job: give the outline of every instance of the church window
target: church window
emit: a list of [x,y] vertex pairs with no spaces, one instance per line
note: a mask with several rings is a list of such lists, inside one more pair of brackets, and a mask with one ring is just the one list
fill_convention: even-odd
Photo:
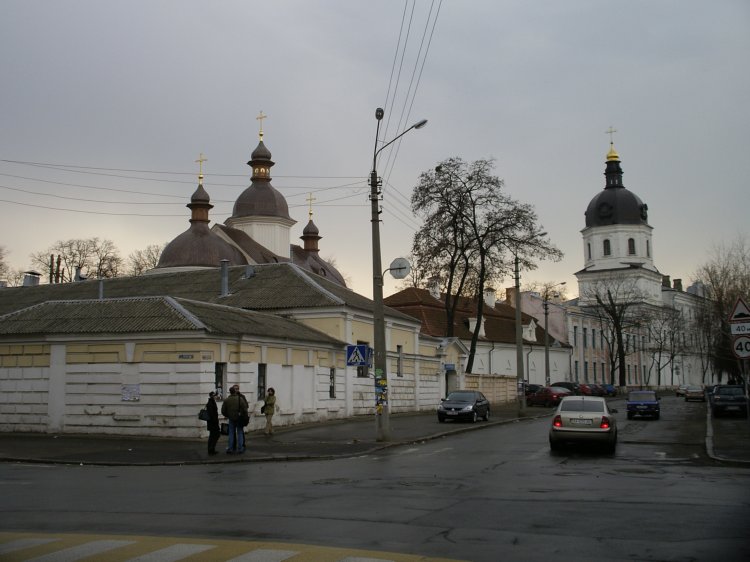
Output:
[[628,239],[628,251],[629,255],[634,255],[636,254],[635,241],[633,238],[629,238],[631,239]]
[[591,244],[589,243],[587,245],[588,257],[589,261],[592,257],[591,248]]
[[331,367],[329,373],[329,398],[336,399],[336,369],[333,367]]
[[604,256],[608,256],[611,255],[611,244],[609,239],[605,239],[603,242],[603,252]]
[[[369,373],[369,367],[365,365],[364,366],[360,365],[361,366],[357,366],[357,377],[364,378],[368,377]],[[369,343],[364,341],[358,340],[356,345],[366,345]]]
[[646,251],[647,257],[650,257],[650,243],[647,239],[646,244]]
[[582,345],[584,349],[587,347],[587,329],[585,326],[583,329],[582,341]]
[[397,360],[396,373],[398,377],[403,377],[403,345],[397,345]]
[[257,392],[257,396],[261,397],[265,396],[266,392],[267,378],[267,364],[259,363],[258,366]]
[[577,342],[578,326],[574,326],[573,329],[573,345],[576,346],[577,346]]

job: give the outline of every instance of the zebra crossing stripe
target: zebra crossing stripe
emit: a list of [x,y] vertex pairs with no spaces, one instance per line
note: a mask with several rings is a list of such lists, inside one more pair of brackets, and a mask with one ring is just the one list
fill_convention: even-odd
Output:
[[299,554],[297,551],[273,550],[267,549],[257,549],[226,561],[229,562],[281,562]]
[[134,543],[134,541],[113,540],[96,540],[62,550],[29,560],[28,562],[74,562],[82,558],[99,554],[120,547],[129,545]]
[[187,544],[180,543],[131,559],[127,562],[174,562],[193,555],[215,548],[215,545]]
[[50,538],[25,538],[7,542],[9,543],[0,544],[0,555],[15,552],[17,551],[58,541],[60,539]]

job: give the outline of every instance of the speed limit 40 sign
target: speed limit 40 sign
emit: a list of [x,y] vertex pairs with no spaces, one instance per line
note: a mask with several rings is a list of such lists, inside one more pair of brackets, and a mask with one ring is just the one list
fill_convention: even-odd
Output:
[[741,359],[750,358],[750,336],[741,336],[735,338],[732,345],[735,356]]

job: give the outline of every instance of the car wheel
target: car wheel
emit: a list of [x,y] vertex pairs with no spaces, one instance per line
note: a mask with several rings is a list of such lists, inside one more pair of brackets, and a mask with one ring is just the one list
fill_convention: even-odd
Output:
[[562,444],[554,440],[550,439],[549,442],[550,447],[551,451],[556,452],[560,451],[562,448]]
[[471,423],[476,423],[478,420],[478,415],[476,411],[476,410],[472,412]]
[[616,450],[617,439],[615,435],[615,439],[612,440],[612,442],[607,444],[606,451],[611,454],[615,454]]
[[486,411],[484,418],[484,421],[489,421],[490,419],[490,410],[489,407]]

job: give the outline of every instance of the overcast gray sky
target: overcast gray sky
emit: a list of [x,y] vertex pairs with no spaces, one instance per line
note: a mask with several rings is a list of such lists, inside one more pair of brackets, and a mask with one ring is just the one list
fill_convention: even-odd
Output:
[[[196,186],[197,158],[204,152],[205,187],[214,204],[211,220],[222,223],[231,213],[233,201],[249,183],[250,170],[245,164],[258,141],[258,112],[265,112],[264,141],[274,156],[273,185],[287,197],[293,219],[292,242],[297,243],[308,218],[307,197],[313,192],[313,219],[321,232],[321,256],[334,259],[354,290],[372,295],[370,216],[367,181],[375,139],[375,107],[386,107],[386,141],[422,117],[430,120],[426,128],[406,134],[394,159],[384,150],[379,171],[386,179],[381,230],[384,268],[394,258],[407,255],[418,223],[409,211],[409,197],[419,175],[447,157],[496,159],[496,172],[514,198],[534,205],[541,223],[566,257],[523,275],[523,282],[568,281],[568,297],[577,295],[574,273],[584,267],[581,234],[587,204],[602,188],[611,125],[624,172],[624,184],[648,204],[655,263],[662,273],[688,281],[714,245],[748,232],[747,140],[750,133],[749,4],[746,0],[588,0],[386,1],[358,0],[256,1],[130,0],[126,2],[5,0],[0,25],[2,133],[0,137],[0,241],[13,268],[29,268],[29,255],[61,239],[99,237],[113,240],[123,254],[170,240],[189,227],[187,203]],[[388,281],[385,293],[392,293],[398,282]]]

